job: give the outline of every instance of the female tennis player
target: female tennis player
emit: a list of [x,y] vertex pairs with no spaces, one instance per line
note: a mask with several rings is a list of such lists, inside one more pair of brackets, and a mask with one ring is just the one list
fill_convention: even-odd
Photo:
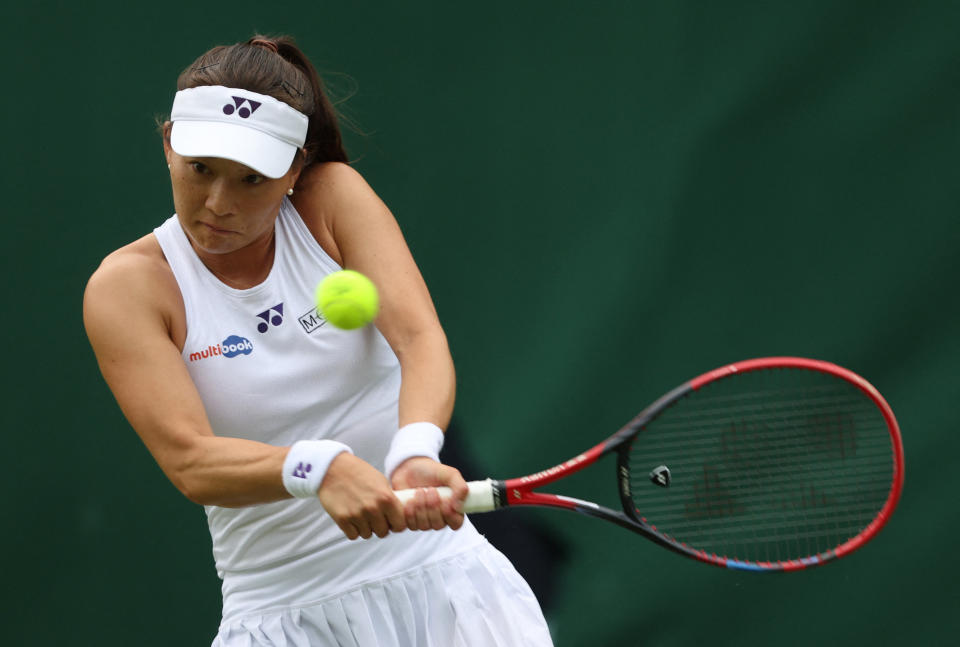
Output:
[[[109,255],[89,280],[84,299],[84,323],[102,372],[123,411],[165,474],[188,499],[205,506],[223,597],[222,621],[212,645],[523,646],[552,644],[536,598],[509,562],[479,535],[458,509],[468,489],[457,469],[440,464],[438,455],[454,401],[454,367],[431,299],[392,214],[346,159],[334,112],[311,63],[289,38],[254,38],[245,43],[215,48],[202,55],[180,75],[169,121],[162,131],[176,213],[151,233]],[[326,325],[315,309],[314,288],[324,275],[347,267],[368,275],[380,289],[381,309],[374,326],[348,332]],[[420,487],[414,500],[402,506],[392,490]],[[440,500],[433,486],[451,487],[454,499]]]

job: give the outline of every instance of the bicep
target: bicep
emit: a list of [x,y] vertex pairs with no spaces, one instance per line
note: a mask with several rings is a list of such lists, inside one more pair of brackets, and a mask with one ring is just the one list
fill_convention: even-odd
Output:
[[84,296],[84,324],[103,376],[127,419],[139,435],[162,469],[175,483],[179,465],[188,460],[190,451],[199,437],[212,435],[201,400],[169,331],[155,294],[150,294],[155,288],[132,285],[130,281],[119,280],[114,272],[92,277]]
[[368,276],[378,288],[380,295],[380,313],[375,323],[396,351],[404,346],[411,338],[425,334],[442,335],[438,317],[427,287],[396,220],[388,208],[361,176],[349,167],[342,166],[334,170],[335,179],[328,187],[329,203],[325,210],[330,222],[329,228],[345,268],[356,270]]
[[395,219],[387,207],[357,173],[345,165],[330,165],[320,170],[309,184],[314,189],[305,206],[314,206],[305,214],[329,232],[345,267],[365,274],[374,282],[380,294],[380,312],[374,323],[390,345],[400,362],[402,375],[399,404],[400,423],[429,421],[445,428],[452,410],[455,392],[455,373],[448,343],[426,285]]

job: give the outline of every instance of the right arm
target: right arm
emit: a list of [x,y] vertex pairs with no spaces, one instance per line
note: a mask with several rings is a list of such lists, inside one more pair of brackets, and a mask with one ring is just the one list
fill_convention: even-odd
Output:
[[[247,440],[214,435],[201,400],[174,339],[177,315],[182,317],[183,305],[177,284],[161,255],[153,252],[150,236],[109,256],[89,280],[84,296],[83,312],[85,327],[102,373],[123,412],[167,477],[188,499],[199,504],[235,507],[265,503],[291,498],[282,483],[282,466],[289,449]],[[390,530],[398,531],[406,527],[402,511],[384,477],[373,467],[350,454],[341,454],[332,462],[318,494],[321,502],[348,537],[384,535]],[[328,508],[325,498],[337,502]]]

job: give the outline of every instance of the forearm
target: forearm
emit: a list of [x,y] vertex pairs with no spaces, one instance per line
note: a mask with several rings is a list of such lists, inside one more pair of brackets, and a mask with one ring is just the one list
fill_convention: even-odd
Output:
[[189,499],[197,504],[229,507],[240,507],[272,502],[291,497],[282,483],[282,467],[289,448],[273,446],[248,440],[213,436],[198,436],[191,440],[189,448],[180,448],[175,459],[168,461],[159,461],[176,487]]
[[[429,426],[410,423],[432,423],[442,430],[447,429],[453,410],[456,386],[454,367],[445,336],[437,325],[438,335],[425,334],[423,338],[403,347],[403,351],[398,353],[403,371],[400,398],[400,432],[394,436],[384,464],[385,473],[395,489],[419,488],[414,500],[405,506],[406,524],[408,528],[424,530],[448,527],[457,529],[463,524],[464,518],[461,506],[468,493],[467,485],[458,469],[438,463],[439,452],[444,436]],[[434,487],[449,487],[454,495],[447,499],[441,499]]]
[[448,426],[454,406],[456,384],[454,367],[445,336],[440,329],[418,334],[396,351],[403,371],[399,400],[399,420],[400,426],[415,422],[432,422],[444,430]]

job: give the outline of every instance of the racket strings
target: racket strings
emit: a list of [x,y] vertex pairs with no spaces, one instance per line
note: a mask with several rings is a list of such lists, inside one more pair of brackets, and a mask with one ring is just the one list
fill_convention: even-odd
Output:
[[[684,397],[644,427],[630,449],[631,496],[637,511],[663,535],[693,548],[745,561],[767,562],[795,560],[829,551],[857,534],[873,521],[889,493],[893,463],[889,433],[881,412],[855,385],[830,375],[812,371],[783,369],[753,371],[710,383]],[[662,463],[671,471],[671,485],[662,488],[650,481],[650,470]]]

